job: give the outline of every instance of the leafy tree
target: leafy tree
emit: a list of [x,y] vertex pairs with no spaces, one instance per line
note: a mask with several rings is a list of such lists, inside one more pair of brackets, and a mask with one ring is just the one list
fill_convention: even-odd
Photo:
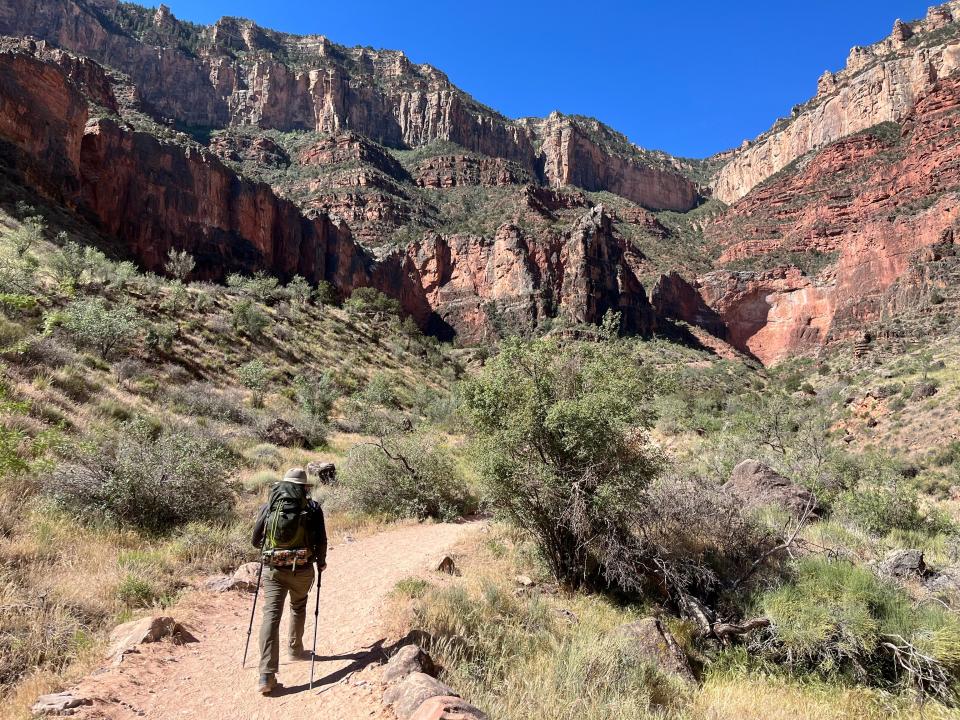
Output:
[[307,305],[310,301],[313,294],[313,290],[307,281],[301,275],[295,275],[286,286],[286,290],[292,302],[299,305]]
[[386,316],[398,316],[402,313],[399,301],[388,297],[380,291],[370,287],[362,287],[354,290],[349,298],[345,301],[344,306],[350,313],[381,320]]
[[479,467],[492,507],[534,537],[556,579],[569,587],[602,587],[618,581],[614,555],[635,547],[634,534],[645,508],[643,491],[658,474],[661,460],[644,435],[653,418],[650,408],[652,379],[631,356],[626,346],[606,344],[561,345],[548,339],[527,343],[509,339],[477,378],[467,382],[463,394],[465,408],[477,434],[476,451]]
[[253,339],[258,339],[263,336],[263,331],[270,322],[269,317],[262,311],[257,303],[247,297],[238,301],[232,312],[232,324],[234,329],[244,333]]
[[60,321],[65,330],[69,333],[81,344],[91,347],[96,350],[102,359],[106,360],[114,353],[131,345],[142,326],[142,321],[135,307],[128,304],[122,304],[111,308],[100,298],[75,300],[61,314]]
[[336,291],[332,284],[327,281],[320,281],[318,284],[314,294],[317,302],[322,305],[335,305],[338,301],[338,296]]
[[338,395],[332,376],[328,371],[320,374],[310,374],[298,375],[294,381],[294,389],[302,410],[312,421],[326,422]]
[[43,238],[47,227],[44,218],[39,215],[34,215],[24,218],[22,225],[13,232],[12,237],[15,254],[19,258],[25,257],[29,250],[40,242]]
[[168,254],[168,259],[164,267],[169,274],[176,279],[184,283],[195,268],[195,261],[192,255],[185,251],[178,251],[170,247]]
[[66,233],[62,232],[57,235],[60,246],[58,250],[51,258],[50,265],[55,278],[60,284],[72,287],[78,285],[84,270],[83,249],[77,242],[68,239]]
[[238,370],[238,377],[242,385],[251,391],[251,404],[255,407],[262,407],[264,391],[267,387],[270,377],[270,371],[261,360],[256,359],[243,364]]

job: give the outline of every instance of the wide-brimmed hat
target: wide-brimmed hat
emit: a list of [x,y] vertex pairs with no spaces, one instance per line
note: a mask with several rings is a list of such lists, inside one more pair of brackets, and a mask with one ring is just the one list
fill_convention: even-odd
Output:
[[284,476],[283,481],[303,485],[312,485],[314,484],[309,478],[305,470],[302,468],[296,467],[298,468],[292,468],[287,471]]

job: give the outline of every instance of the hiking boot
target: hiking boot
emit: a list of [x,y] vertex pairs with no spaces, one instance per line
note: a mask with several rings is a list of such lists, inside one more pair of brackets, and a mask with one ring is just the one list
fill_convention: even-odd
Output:
[[266,695],[273,691],[277,687],[276,675],[271,673],[272,674],[261,674],[258,685],[258,690],[261,694]]
[[303,648],[297,649],[291,648],[287,654],[289,659],[293,661],[308,660],[312,659],[312,652]]

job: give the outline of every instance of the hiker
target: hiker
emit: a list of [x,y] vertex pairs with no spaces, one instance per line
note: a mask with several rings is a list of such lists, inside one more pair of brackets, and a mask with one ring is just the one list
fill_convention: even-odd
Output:
[[[326,567],[327,540],[322,506],[308,497],[308,488],[313,485],[304,469],[292,468],[271,489],[268,500],[258,511],[251,542],[262,551],[262,590],[264,598],[262,623],[259,638],[260,659],[258,691],[267,695],[277,686],[276,675],[279,667],[280,623],[285,597],[290,594],[290,614],[285,642],[288,658],[295,660],[312,659],[312,653],[304,648],[303,641],[308,593],[313,585],[315,564],[318,577]],[[336,470],[332,464],[325,463],[316,468],[322,482],[331,480]]]

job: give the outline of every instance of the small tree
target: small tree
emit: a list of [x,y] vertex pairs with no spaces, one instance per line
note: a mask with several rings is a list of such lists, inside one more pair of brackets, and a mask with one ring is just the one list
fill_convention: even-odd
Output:
[[309,283],[301,275],[295,275],[286,286],[287,293],[292,303],[303,306],[309,304],[313,294],[313,291]]
[[164,267],[168,274],[184,283],[195,268],[195,261],[192,255],[185,251],[178,251],[171,247],[168,253],[168,259]]
[[270,322],[269,318],[254,301],[247,297],[238,301],[232,312],[232,324],[234,329],[247,335],[254,340],[262,337],[263,331]]
[[261,360],[258,359],[247,362],[238,369],[238,377],[242,385],[251,391],[251,405],[258,408],[262,407],[264,394],[270,378],[270,371]]
[[401,312],[401,307],[398,301],[371,287],[362,287],[354,290],[350,297],[345,301],[344,306],[350,313],[379,320],[389,315],[399,316]]
[[465,383],[464,404],[477,434],[476,455],[492,506],[534,537],[556,579],[569,587],[602,587],[614,583],[614,557],[621,553],[628,557],[644,507],[644,490],[659,471],[659,458],[642,431],[651,424],[651,378],[630,355],[627,348],[618,344],[580,344],[563,346],[549,339],[528,343],[510,339],[476,379]]
[[321,374],[312,374],[298,375],[294,381],[294,389],[302,410],[312,421],[326,423],[338,395],[332,376],[328,371]]
[[102,359],[106,360],[113,354],[130,346],[142,327],[142,321],[135,307],[128,304],[121,304],[110,309],[101,298],[94,298],[73,301],[61,315],[61,325],[81,344],[91,347],[96,350]]
[[83,256],[83,249],[77,242],[70,240],[65,232],[60,232],[57,237],[60,246],[57,252],[52,255],[50,263],[55,279],[62,285],[73,287],[79,284],[84,269]]
[[320,281],[317,286],[314,295],[316,302],[322,305],[333,305],[337,304],[338,300],[337,292],[331,283],[327,281]]
[[12,239],[13,239],[14,250],[18,258],[23,258],[29,250],[42,240],[47,227],[43,217],[39,215],[34,215],[24,218],[22,225],[14,231]]

